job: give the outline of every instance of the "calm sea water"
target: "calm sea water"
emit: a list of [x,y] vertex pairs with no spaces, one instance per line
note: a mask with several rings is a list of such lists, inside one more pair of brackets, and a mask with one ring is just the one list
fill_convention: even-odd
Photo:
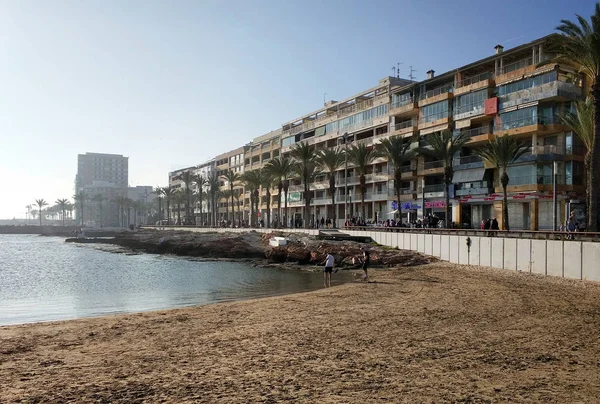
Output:
[[[97,316],[101,315],[162,309],[276,295],[306,291],[322,288],[322,274],[302,272],[270,268],[258,268],[239,262],[192,261],[183,258],[153,255],[127,255],[104,251],[100,245],[78,245],[65,243],[64,239],[26,235],[0,235],[0,325],[4,325]],[[350,279],[350,274],[339,273],[334,275],[333,283],[339,283]]]

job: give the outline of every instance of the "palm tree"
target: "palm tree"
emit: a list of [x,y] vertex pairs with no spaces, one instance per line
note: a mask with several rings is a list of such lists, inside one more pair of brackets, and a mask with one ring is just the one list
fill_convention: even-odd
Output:
[[58,199],[55,203],[57,204],[60,210],[62,217],[62,226],[65,227],[65,218],[68,202],[69,204],[69,200],[67,199]]
[[402,214],[400,198],[402,186],[401,188],[402,167],[405,162],[411,160],[413,154],[410,148],[411,146],[411,141],[400,136],[394,136],[382,140],[375,148],[376,155],[380,157],[386,158],[389,164],[393,165],[394,169],[394,190],[396,198],[400,220],[402,222]]
[[294,171],[303,184],[304,192],[304,202],[303,213],[305,229],[311,225],[308,217],[310,213],[310,205],[311,197],[310,186],[314,181],[316,176],[320,174],[319,166],[313,148],[305,142],[301,143],[296,143],[289,154],[294,162]]
[[44,200],[46,199],[36,199],[36,201],[35,201],[39,209],[38,209],[40,224],[41,227],[42,225],[42,211],[43,207],[48,205],[48,203]]
[[503,189],[503,229],[509,231],[509,226],[507,191],[507,186],[509,182],[509,177],[507,173],[507,167],[528,151],[529,147],[525,143],[517,141],[514,137],[505,134],[501,137],[497,136],[482,148],[473,150],[475,154],[483,158],[499,170],[500,182]]
[[[277,180],[278,198],[278,221],[282,223],[284,228],[287,226],[288,208],[288,198],[287,198],[289,187],[289,180],[293,172],[293,166],[290,159],[280,156],[268,162],[266,166],[267,171]],[[284,216],[281,215],[281,202],[282,190],[284,194]]]
[[100,218],[100,226],[103,227],[104,220],[103,213],[103,203],[105,199],[104,195],[99,193],[92,197],[92,200],[98,203],[99,212]]
[[263,167],[261,170],[260,180],[261,178],[261,187],[266,190],[266,214],[267,216],[266,221],[266,225],[265,227],[269,228],[271,221],[271,190],[276,184],[277,179],[273,176],[267,168]]
[[164,194],[164,189],[158,186],[154,188],[153,193],[157,196],[158,206],[158,223],[161,224],[162,209],[161,208],[162,202],[162,198]]
[[181,205],[186,203],[187,201],[187,196],[185,191],[181,189],[177,189],[172,195],[173,201],[177,208],[177,221],[180,226],[181,224]]
[[343,166],[345,162],[344,154],[340,149],[337,148],[333,149],[323,149],[318,155],[318,163],[322,170],[326,170],[329,182],[329,191],[332,202],[331,207],[332,215],[330,216],[333,220],[334,227],[336,226],[335,203],[335,191],[336,185],[335,176],[335,172]]
[[170,226],[171,220],[170,203],[172,199],[175,192],[175,190],[169,186],[165,187],[163,187],[162,192],[163,195],[165,199],[165,203],[167,212],[167,222]]
[[586,199],[589,201],[588,210],[588,231],[598,231],[600,214],[600,196],[598,184],[600,176],[600,3],[596,3],[594,13],[591,17],[591,23],[578,14],[576,23],[569,20],[561,20],[561,24],[556,27],[560,34],[549,38],[547,53],[555,55],[551,60],[542,62],[542,64],[553,62],[575,67],[585,76],[590,85],[594,108],[594,128],[590,150],[590,157]]
[[211,203],[211,225],[216,226],[217,224],[217,208],[216,210],[217,197],[218,191],[219,193],[220,182],[219,178],[215,174],[209,176],[207,180],[207,185],[208,185]]
[[243,194],[243,188],[238,188],[234,189],[234,196],[236,200],[236,204],[238,208],[237,210],[238,212],[238,221],[240,224],[240,228],[241,226],[241,217],[240,213],[241,207],[240,200]]
[[432,133],[426,136],[426,140],[429,147],[422,147],[417,150],[420,154],[432,157],[442,162],[444,171],[443,177],[445,200],[445,224],[448,229],[451,224],[451,211],[449,191],[449,187],[452,182],[454,172],[453,165],[454,156],[460,151],[469,140],[469,136],[465,133],[460,133],[455,136],[448,130]]
[[120,195],[115,197],[114,202],[118,205],[119,209],[119,223],[121,227],[125,227],[124,219],[124,215],[125,207],[127,204],[127,198],[124,196]]
[[31,215],[35,221],[35,218],[38,214],[38,210],[34,209],[31,210]]
[[83,191],[78,191],[73,197],[73,199],[77,202],[79,202],[80,213],[81,217],[81,225],[83,228],[84,224],[84,202],[88,199],[88,195]]
[[[596,180],[592,174],[591,164],[594,130],[594,113],[595,113],[593,101],[592,97],[587,97],[585,101],[581,100],[575,102],[575,113],[567,112],[561,119],[564,124],[574,133],[579,137],[586,148],[586,153],[584,163],[586,178],[586,207],[590,208],[591,204],[590,198],[593,181]],[[590,213],[588,209],[588,218]]]
[[227,194],[231,197],[231,218],[232,224],[234,221],[234,194],[233,190],[235,185],[239,180],[240,178],[239,174],[230,169],[225,173],[225,174],[220,177],[229,183],[229,191],[231,191]]
[[189,171],[184,171],[181,175],[176,178],[180,179],[184,183],[185,187],[185,218],[188,219],[189,217],[189,211],[191,199],[191,184],[195,182],[193,173]]
[[[220,198],[218,199],[223,199],[225,202],[225,209],[226,213],[225,218],[226,216],[226,222],[228,221],[227,219],[229,215],[228,210],[229,200],[233,201],[233,195],[231,190],[227,189],[220,192]],[[233,215],[233,203],[231,207],[232,213],[232,217]],[[233,217],[230,223],[234,224]]]
[[366,175],[368,166],[372,164],[374,159],[377,157],[373,149],[369,148],[364,144],[354,144],[347,150],[348,156],[348,161],[352,163],[355,167],[355,171],[359,176],[359,180],[361,196],[362,214],[362,219],[366,221],[365,204],[365,195],[367,190],[366,183]]
[[207,183],[206,178],[204,178],[201,174],[197,174],[193,176],[193,181],[196,185],[197,189],[197,193],[196,196],[198,200],[199,204],[200,214],[200,221],[203,225],[202,212],[203,207],[204,187]]
[[255,205],[258,211],[258,205],[256,202],[258,189],[260,186],[262,180],[260,171],[258,170],[244,172],[241,177],[241,181],[244,187],[244,189],[249,191],[250,203],[250,226],[252,227],[256,226]]

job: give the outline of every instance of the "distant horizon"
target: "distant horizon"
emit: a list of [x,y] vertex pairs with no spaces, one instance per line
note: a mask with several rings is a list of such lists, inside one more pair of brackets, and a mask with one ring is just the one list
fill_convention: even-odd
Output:
[[[311,0],[302,3],[261,0],[252,4],[241,0],[167,3],[136,0],[124,3],[114,0],[82,2],[71,0],[44,2],[3,0],[0,16],[0,48],[9,56],[0,67],[3,95],[0,99],[0,133],[9,134],[0,148],[0,176],[12,196],[0,200],[0,219],[22,216],[27,205],[42,197],[48,201],[72,197],[77,166],[77,154],[94,153],[118,154],[129,157],[129,185],[166,186],[169,172],[201,164],[279,128],[281,124],[318,109],[325,100],[341,100],[374,86],[380,78],[394,76],[399,65],[401,78],[408,78],[411,66],[417,82],[425,79],[427,71],[445,72],[492,55],[496,43],[511,48],[553,33],[561,19],[574,19],[577,13],[588,19],[593,12],[596,0],[583,0],[574,4],[552,0],[526,2],[507,0],[500,9],[463,0],[455,1],[456,15],[450,15],[442,0],[399,4],[391,0],[380,0],[375,6],[356,0],[331,0],[325,3]],[[402,12],[401,24],[382,24],[381,20],[394,11]]]

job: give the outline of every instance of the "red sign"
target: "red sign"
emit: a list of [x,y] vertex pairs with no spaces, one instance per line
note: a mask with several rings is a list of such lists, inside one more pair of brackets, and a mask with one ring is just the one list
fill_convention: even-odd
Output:
[[484,111],[485,115],[496,115],[498,110],[498,100],[497,96],[492,98],[486,99],[484,103]]
[[527,196],[525,195],[515,195],[511,198],[516,199],[523,199]]
[[432,208],[445,208],[445,202],[443,201],[434,201],[430,202],[425,202],[425,208],[431,209]]
[[484,197],[483,199],[486,201],[493,201],[497,198],[493,197]]
[[540,195],[539,198],[542,199],[553,199],[553,196],[551,195]]

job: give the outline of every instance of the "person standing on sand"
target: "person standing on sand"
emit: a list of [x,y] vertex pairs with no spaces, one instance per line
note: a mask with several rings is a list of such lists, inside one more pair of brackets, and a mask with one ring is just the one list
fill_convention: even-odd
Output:
[[333,255],[329,252],[328,251],[324,264],[325,266],[323,271],[324,275],[324,285],[327,289],[327,287],[331,287],[331,275],[333,271],[334,263],[334,259]]
[[363,261],[362,268],[364,272],[364,275],[363,279],[368,282],[368,267],[370,264],[370,253],[367,249],[363,247],[362,249],[363,251]]

